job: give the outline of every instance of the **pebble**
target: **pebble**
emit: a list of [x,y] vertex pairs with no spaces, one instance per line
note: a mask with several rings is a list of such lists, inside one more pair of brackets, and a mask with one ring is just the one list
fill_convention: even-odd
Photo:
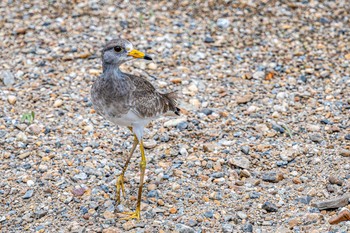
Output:
[[63,100],[59,99],[58,99],[54,102],[53,106],[57,108],[62,106],[63,104]]
[[81,196],[85,193],[87,189],[83,187],[81,187],[77,188],[72,189],[72,191],[71,191],[74,196]]
[[10,71],[6,70],[2,70],[0,73],[0,78],[5,86],[12,86],[15,82],[15,78],[14,76]]
[[32,197],[34,192],[34,190],[30,190],[26,191],[26,193],[21,197],[24,199],[28,199]]
[[230,159],[229,158],[229,163],[235,166],[240,168],[247,169],[250,167],[250,162],[247,158],[243,157],[241,157],[237,156],[239,157],[234,157]]
[[350,150],[345,149],[341,149],[339,153],[340,155],[346,157],[350,157]]
[[236,100],[237,104],[245,104],[249,102],[253,99],[253,95],[242,95],[244,96],[240,96],[236,97]]
[[154,140],[147,140],[149,141],[144,141],[144,148],[149,149],[155,148],[157,146],[157,142]]
[[87,174],[82,172],[81,173],[74,175],[75,180],[76,179],[85,180],[87,179]]
[[329,179],[328,179],[331,184],[335,184],[341,186],[343,185],[343,181],[338,178],[335,176],[329,176]]
[[265,72],[263,71],[255,71],[257,72],[253,73],[252,78],[253,76],[253,79],[261,80],[265,78]]
[[262,205],[262,209],[266,210],[268,212],[277,212],[278,210],[277,206],[274,204],[268,201],[266,202]]
[[25,152],[19,155],[19,157],[20,159],[24,159],[30,156],[31,154],[31,152]]
[[29,132],[34,135],[39,135],[41,132],[43,128],[43,127],[40,126],[36,124],[31,124],[28,128]]
[[176,118],[178,119],[173,119],[168,121],[164,123],[164,127],[174,127],[183,122],[185,122],[188,120],[185,118]]
[[234,227],[233,225],[228,223],[224,223],[223,225],[222,223],[222,232],[225,233],[230,233],[234,232]]
[[350,140],[350,134],[348,134],[344,136],[345,140]]
[[228,19],[224,18],[219,18],[216,23],[218,27],[223,28],[221,29],[225,29],[229,27],[230,23],[230,21]]
[[13,95],[9,95],[7,101],[8,99],[8,102],[12,105],[14,105],[16,103],[17,99],[17,97]]
[[152,62],[153,63],[148,64],[148,68],[152,70],[156,70],[157,68],[157,64],[156,64]]
[[194,233],[196,232],[192,227],[182,224],[176,224],[175,229],[178,233]]
[[241,150],[244,154],[249,155],[250,147],[248,146],[243,146],[242,145]]
[[135,223],[135,221],[128,221],[123,224],[122,225],[122,226],[124,230],[124,231],[128,231],[137,227]]
[[322,142],[323,139],[321,135],[319,134],[313,134],[311,135],[310,136],[310,140],[316,143],[318,143]]
[[268,182],[277,183],[282,180],[284,179],[282,178],[284,178],[282,174],[274,172],[269,172],[264,174],[263,173],[262,180]]
[[252,224],[248,222],[249,223],[245,223],[242,228],[243,232],[249,232],[249,233],[253,232],[253,225]]

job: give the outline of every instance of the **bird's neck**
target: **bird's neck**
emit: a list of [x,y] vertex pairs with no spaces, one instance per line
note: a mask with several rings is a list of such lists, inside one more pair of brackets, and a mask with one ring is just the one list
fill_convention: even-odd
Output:
[[114,64],[103,64],[103,73],[105,77],[121,77],[123,73],[122,72],[119,67]]

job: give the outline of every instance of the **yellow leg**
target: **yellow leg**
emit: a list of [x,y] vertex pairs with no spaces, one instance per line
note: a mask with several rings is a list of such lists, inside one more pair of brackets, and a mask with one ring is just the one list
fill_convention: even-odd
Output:
[[122,220],[126,220],[135,219],[139,220],[140,218],[141,205],[142,191],[143,187],[144,177],[146,166],[146,159],[144,151],[143,142],[143,140],[141,140],[140,143],[141,158],[140,167],[140,182],[139,186],[137,203],[136,210],[135,212],[123,213],[129,215],[128,217],[124,218],[122,218]]
[[[126,171],[131,158],[135,150],[138,143],[138,140],[136,136],[134,134],[134,140],[132,148],[124,166],[122,172],[119,176],[116,183],[116,203],[118,206],[121,202],[121,192],[125,198],[124,178],[124,175]],[[132,131],[132,127],[128,128]]]

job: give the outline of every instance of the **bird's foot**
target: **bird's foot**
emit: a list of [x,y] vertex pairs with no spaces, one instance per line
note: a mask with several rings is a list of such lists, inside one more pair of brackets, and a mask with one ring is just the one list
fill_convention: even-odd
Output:
[[124,175],[122,173],[118,178],[116,184],[116,203],[118,206],[121,202],[121,192],[124,198],[125,196],[124,179]]
[[140,210],[137,209],[135,212],[123,212],[122,214],[126,215],[130,215],[129,216],[119,219],[122,220],[131,220],[133,219],[140,220]]

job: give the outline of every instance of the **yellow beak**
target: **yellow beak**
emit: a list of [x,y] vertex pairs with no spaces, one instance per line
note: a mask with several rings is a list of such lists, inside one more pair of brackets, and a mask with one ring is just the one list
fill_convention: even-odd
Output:
[[128,53],[128,56],[132,56],[134,58],[144,58],[145,56],[145,54],[144,53],[139,51],[135,49],[134,49]]
[[134,49],[128,53],[128,56],[132,56],[134,58],[139,58],[147,60],[153,60],[152,57],[148,56],[150,55],[144,54],[144,53],[139,51],[135,49]]

